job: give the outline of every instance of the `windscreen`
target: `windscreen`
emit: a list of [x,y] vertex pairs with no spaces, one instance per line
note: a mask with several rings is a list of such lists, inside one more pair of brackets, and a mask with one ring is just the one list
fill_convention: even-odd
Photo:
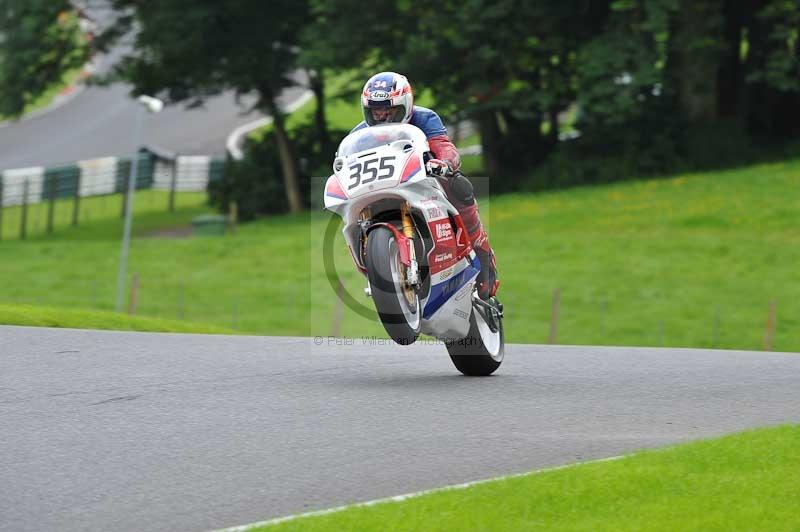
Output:
[[389,144],[398,140],[419,140],[421,134],[424,140],[424,135],[419,129],[414,126],[402,124],[396,124],[392,125],[379,125],[363,128],[347,136],[341,143],[337,152],[337,156],[344,157],[380,146]]

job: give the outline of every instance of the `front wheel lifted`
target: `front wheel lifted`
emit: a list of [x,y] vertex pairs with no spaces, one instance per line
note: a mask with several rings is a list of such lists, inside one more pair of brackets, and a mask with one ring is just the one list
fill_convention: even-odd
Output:
[[467,336],[461,339],[447,342],[447,348],[452,361],[458,370],[466,376],[488,376],[498,369],[504,359],[504,336],[502,320],[502,305],[493,297],[489,302],[474,301],[472,314],[470,318],[470,328]]
[[394,235],[391,230],[385,227],[377,227],[368,234],[366,264],[370,288],[373,300],[384,328],[396,343],[403,345],[409,345],[415,342],[420,333],[421,323],[421,311],[419,297],[415,289],[405,282],[405,265],[401,262],[398,246]]

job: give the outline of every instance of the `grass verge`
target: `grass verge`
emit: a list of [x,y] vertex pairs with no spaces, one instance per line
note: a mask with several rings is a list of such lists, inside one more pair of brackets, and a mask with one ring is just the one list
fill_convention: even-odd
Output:
[[156,332],[196,333],[217,334],[234,334],[233,330],[211,325],[199,324],[148,317],[130,316],[113,312],[76,309],[71,309],[40,307],[28,305],[18,305],[0,304],[0,324],[7,325],[86,329]]
[[[508,342],[541,343],[549,341],[553,291],[561,290],[557,342],[563,344],[686,347],[760,350],[764,348],[765,328],[773,300],[777,318],[771,348],[777,351],[800,351],[800,284],[796,283],[800,252],[797,220],[800,213],[800,160],[726,171],[542,193],[498,196],[481,202],[481,211],[497,254],[501,283],[500,296],[506,307],[505,331]],[[380,324],[344,308],[339,319],[336,295],[328,284],[322,264],[322,241],[329,217],[322,213],[279,216],[241,225],[234,235],[218,238],[152,238],[157,227],[185,224],[206,206],[182,202],[176,214],[162,212],[163,197],[156,199],[154,212],[137,196],[137,215],[129,271],[140,276],[138,315],[213,324],[255,334],[314,336],[334,334],[355,337],[385,334]],[[122,223],[118,216],[119,203],[114,199],[112,218],[93,218],[85,224],[27,241],[0,241],[0,276],[4,281],[0,302],[104,310],[113,310]],[[372,302],[363,295],[364,277],[355,271],[340,232],[336,231],[334,263],[349,294],[368,308]]]
[[800,425],[756,430],[716,439],[702,441],[661,450],[641,452],[615,461],[597,462],[483,483],[464,489],[438,491],[403,501],[351,508],[326,515],[302,518],[256,529],[265,531],[366,530],[575,530],[608,531],[631,530],[671,531],[748,530],[792,531],[800,528],[800,452]]
[[[59,199],[54,202],[53,221],[54,232],[50,235],[46,235],[49,205],[47,201],[31,204],[27,207],[26,238],[35,239],[45,237],[52,239],[113,239],[117,237],[121,228],[124,197],[121,193],[80,198],[79,226],[75,227],[71,226],[74,207],[74,198]],[[134,204],[134,213],[137,218],[136,232],[141,235],[154,231],[189,224],[192,217],[212,211],[206,205],[207,194],[203,192],[182,192],[175,195],[176,212],[168,212],[169,191],[159,190],[141,190],[136,192]],[[19,239],[23,208],[19,206],[7,206],[2,208],[0,231],[3,240]]]

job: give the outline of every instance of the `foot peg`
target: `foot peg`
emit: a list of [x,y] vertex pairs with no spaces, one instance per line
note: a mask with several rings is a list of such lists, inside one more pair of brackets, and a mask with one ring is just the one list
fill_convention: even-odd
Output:
[[499,330],[500,322],[503,316],[503,305],[493,297],[488,300],[481,299],[477,291],[473,291],[473,299],[474,311],[479,312],[486,322],[492,332],[495,333]]

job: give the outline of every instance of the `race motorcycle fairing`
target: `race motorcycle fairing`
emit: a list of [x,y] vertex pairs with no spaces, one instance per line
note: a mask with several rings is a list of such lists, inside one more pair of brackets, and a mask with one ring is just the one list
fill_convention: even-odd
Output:
[[[447,199],[438,179],[425,173],[425,161],[430,156],[426,136],[417,127],[405,124],[389,124],[369,127],[352,132],[341,143],[334,161],[334,174],[328,178],[325,189],[325,208],[344,218],[343,234],[356,266],[369,280],[368,293],[372,296],[382,322],[388,333],[400,344],[410,344],[422,333],[444,340],[457,367],[466,374],[488,374],[498,367],[503,355],[502,324],[502,306],[495,300],[485,302],[477,298],[474,287],[480,266],[458,211]],[[481,347],[459,345],[467,339]],[[466,355],[470,360],[459,365]]]

